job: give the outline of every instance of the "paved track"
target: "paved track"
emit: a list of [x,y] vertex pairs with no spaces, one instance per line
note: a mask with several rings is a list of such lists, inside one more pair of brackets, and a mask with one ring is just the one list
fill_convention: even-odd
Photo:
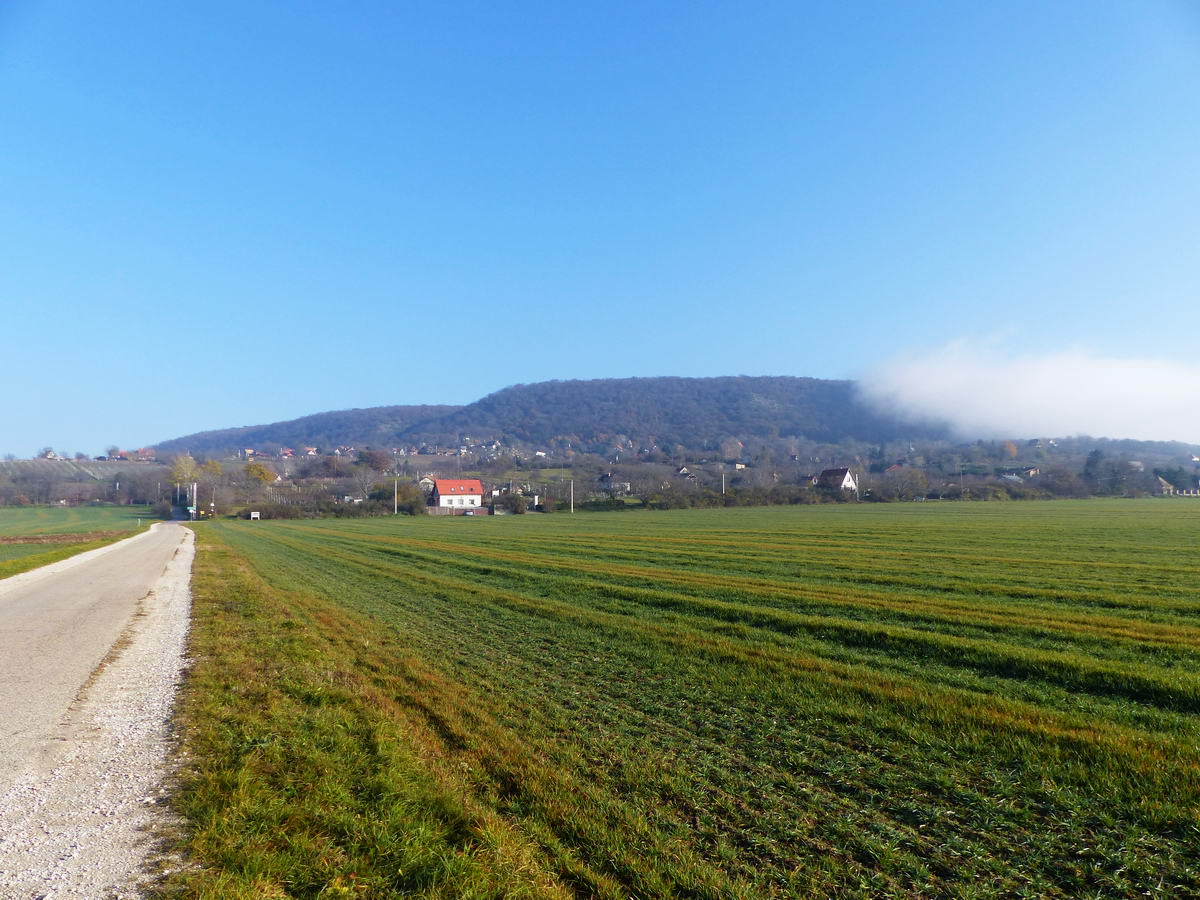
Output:
[[50,767],[72,739],[69,726],[71,708],[95,672],[132,625],[140,604],[183,542],[185,529],[180,525],[164,523],[137,537],[22,575],[0,581],[0,796],[23,772]]

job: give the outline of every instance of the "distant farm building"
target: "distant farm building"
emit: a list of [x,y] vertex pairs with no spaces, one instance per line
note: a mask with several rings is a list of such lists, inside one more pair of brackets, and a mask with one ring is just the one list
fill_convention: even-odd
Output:
[[435,479],[432,497],[432,506],[443,509],[457,509],[478,508],[482,506],[483,490],[482,483],[477,479]]

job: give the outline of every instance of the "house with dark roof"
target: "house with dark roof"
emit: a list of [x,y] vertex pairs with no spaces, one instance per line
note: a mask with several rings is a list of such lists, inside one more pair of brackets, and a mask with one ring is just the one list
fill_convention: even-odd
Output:
[[830,468],[822,471],[816,478],[815,485],[820,488],[858,492],[858,483],[848,468]]

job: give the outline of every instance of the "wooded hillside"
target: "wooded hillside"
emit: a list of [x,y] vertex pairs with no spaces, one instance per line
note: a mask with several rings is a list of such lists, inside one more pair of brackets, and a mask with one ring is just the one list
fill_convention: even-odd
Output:
[[391,447],[401,441],[406,431],[419,422],[444,416],[458,408],[446,405],[419,405],[415,406],[391,406],[323,412],[296,419],[267,424],[201,432],[165,441],[155,446],[159,452],[188,452],[194,454],[214,454],[246,448],[265,449],[284,446],[295,448],[310,446],[331,449],[340,445]]
[[394,406],[326,412],[274,424],[203,432],[160,443],[157,450],[214,453],[246,447],[268,448],[273,445],[333,447],[343,445],[384,447],[427,441],[453,443],[465,436],[531,444],[567,441],[583,445],[624,438],[638,445],[671,443],[694,447],[733,438],[802,437],[817,441],[834,442],[847,439],[873,441],[942,435],[937,426],[900,422],[858,401],[853,382],[807,378],[734,376],[710,378],[673,377],[554,381],[508,387],[466,406]]
[[508,387],[437,420],[424,422],[409,433],[432,438],[466,433],[473,436],[508,437],[524,443],[541,443],[564,437],[585,444],[624,436],[636,444],[663,443],[699,446],[729,438],[795,436],[829,442],[849,439],[874,441],[930,432],[929,428],[900,423],[859,402],[852,382],[792,377],[727,377],[705,378],[663,377],[546,382]]

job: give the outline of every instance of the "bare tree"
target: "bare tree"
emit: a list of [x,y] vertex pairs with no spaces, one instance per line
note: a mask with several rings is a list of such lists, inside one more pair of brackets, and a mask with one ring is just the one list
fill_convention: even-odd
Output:
[[381,474],[368,465],[355,465],[351,473],[351,479],[357,491],[362,494],[362,499],[366,500],[374,488]]

